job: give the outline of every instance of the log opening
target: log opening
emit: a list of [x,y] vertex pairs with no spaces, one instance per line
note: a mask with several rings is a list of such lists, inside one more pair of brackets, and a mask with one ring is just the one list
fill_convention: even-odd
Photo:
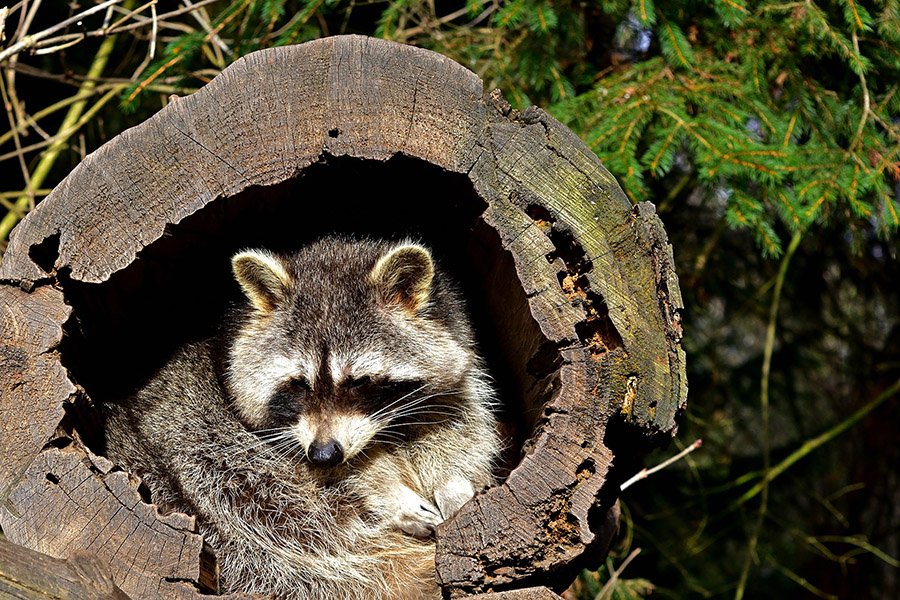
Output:
[[[461,287],[476,330],[476,339],[500,394],[502,426],[510,444],[499,476],[515,467],[523,442],[530,437],[543,407],[555,388],[561,361],[557,347],[544,337],[529,310],[510,253],[502,247],[499,236],[481,217],[487,205],[475,192],[468,179],[416,159],[398,156],[385,162],[327,156],[294,178],[272,186],[255,186],[229,198],[219,198],[177,224],[169,225],[163,237],[142,250],[131,264],[100,284],[74,281],[65,270],[54,274],[77,318],[68,320],[59,353],[72,381],[85,390],[78,403],[71,404],[69,412],[80,436],[96,454],[104,455],[102,425],[92,404],[124,401],[184,343],[215,335],[231,304],[242,296],[231,273],[230,257],[240,249],[259,247],[289,252],[327,234],[419,240],[432,248],[439,263]],[[31,256],[40,265],[53,265],[55,237],[32,248]]]

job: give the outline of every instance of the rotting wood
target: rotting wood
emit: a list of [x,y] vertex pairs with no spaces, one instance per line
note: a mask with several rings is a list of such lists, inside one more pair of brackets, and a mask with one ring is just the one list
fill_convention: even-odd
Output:
[[2,524],[4,533],[10,540],[52,556],[65,557],[75,550],[91,553],[108,566],[122,589],[135,598],[173,597],[182,592],[183,582],[199,582],[199,562],[202,540],[193,530],[193,518],[177,514],[160,517],[153,506],[141,502],[136,483],[124,471],[114,470],[111,461],[94,456],[74,442],[62,448],[52,445],[40,454],[22,476],[23,483],[16,487],[7,500]]
[[56,559],[0,539],[0,598],[27,600],[129,600],[128,596],[117,587],[106,564],[90,554],[75,554],[67,560]]
[[534,587],[502,592],[482,594],[470,597],[473,600],[559,600],[561,597],[545,587]]
[[486,95],[477,76],[449,59],[427,51],[357,36],[340,36],[297,46],[265,50],[243,57],[196,94],[176,100],[145,123],[123,133],[86,158],[14,231],[0,270],[2,434],[0,445],[13,459],[0,468],[0,525],[12,541],[60,558],[76,548],[94,552],[109,565],[121,588],[134,597],[188,598],[200,596],[202,543],[186,516],[161,517],[141,499],[134,481],[79,443],[56,433],[68,404],[91,399],[71,382],[57,352],[73,285],[103,284],[129,268],[170,227],[221,199],[288,181],[332,156],[381,161],[400,154],[466,177],[487,207],[481,218],[512,258],[517,279],[544,343],[529,343],[522,364],[540,364],[530,388],[549,396],[517,467],[503,484],[478,497],[438,531],[437,577],[451,596],[511,590],[495,598],[553,597],[550,591],[512,592],[517,586],[560,585],[587,552],[603,554],[615,530],[613,451],[603,443],[609,428],[627,422],[634,438],[671,435],[686,397],[678,283],[664,230],[651,204],[631,206],[610,174],[575,135],[542,110],[513,111],[496,92]]
[[0,404],[0,456],[5,457],[0,463],[0,505],[4,505],[27,465],[31,463],[51,436],[64,414],[63,405],[75,391],[73,384],[69,381],[57,355],[52,351],[62,339],[62,323],[68,319],[70,312],[61,292],[49,286],[40,287],[29,294],[21,289],[8,286],[0,286]]

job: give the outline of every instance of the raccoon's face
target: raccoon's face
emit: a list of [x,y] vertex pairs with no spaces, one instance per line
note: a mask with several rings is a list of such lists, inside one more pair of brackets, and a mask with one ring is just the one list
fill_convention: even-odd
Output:
[[234,273],[251,305],[229,351],[227,381],[240,419],[290,456],[304,454],[314,465],[331,466],[350,459],[372,444],[402,444],[411,427],[442,422],[455,413],[466,375],[476,362],[467,323],[455,295],[440,282],[429,251],[415,243],[353,242],[326,238],[289,257],[255,250],[241,252],[232,259]]

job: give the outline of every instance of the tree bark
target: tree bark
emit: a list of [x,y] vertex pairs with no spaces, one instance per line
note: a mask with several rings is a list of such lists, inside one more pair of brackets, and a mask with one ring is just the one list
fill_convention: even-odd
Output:
[[[89,338],[91,323],[117,318],[115,309],[162,255],[173,262],[191,251],[199,217],[232,223],[230,199],[263,207],[284,186],[326,171],[345,158],[390,167],[401,156],[468,183],[482,204],[472,230],[490,259],[478,266],[500,334],[505,350],[521,404],[533,415],[522,456],[503,483],[478,496],[437,531],[437,578],[447,594],[500,600],[556,597],[547,587],[565,586],[588,552],[603,555],[616,529],[614,454],[605,441],[612,427],[635,448],[671,435],[687,398],[680,320],[681,298],[667,237],[651,204],[631,205],[609,172],[573,133],[541,109],[512,110],[497,91],[485,94],[479,77],[451,60],[428,51],[358,36],[337,36],[297,46],[262,50],[239,60],[197,93],[178,99],[144,123],[121,134],[87,157],[14,231],[0,270],[0,449],[11,459],[0,466],[0,526],[11,541],[61,559],[75,550],[93,553],[108,566],[118,586],[132,597],[193,598],[215,587],[215,571],[190,516],[160,514],[142,499],[137,480],[91,451],[78,432],[78,407],[91,404],[90,377],[78,380],[76,365],[91,362],[90,352],[65,351],[64,328]],[[299,198],[290,205],[320,212],[322,200]],[[318,221],[308,218],[303,230],[315,234]],[[386,226],[397,207],[383,206]]]

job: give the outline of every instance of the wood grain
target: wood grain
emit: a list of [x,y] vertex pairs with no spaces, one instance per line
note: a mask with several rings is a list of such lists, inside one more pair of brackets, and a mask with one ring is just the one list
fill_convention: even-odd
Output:
[[55,350],[62,338],[62,324],[69,318],[70,310],[64,303],[63,293],[49,286],[38,288],[30,294],[16,287],[0,285],[0,398],[0,456],[5,457],[0,463],[0,506],[5,505],[13,486],[50,438],[63,416],[63,405],[75,390],[59,360]]
[[93,555],[85,554],[76,554],[66,561],[53,558],[0,539],[0,597],[11,599],[30,600],[129,600],[128,596],[117,587],[107,565]]

